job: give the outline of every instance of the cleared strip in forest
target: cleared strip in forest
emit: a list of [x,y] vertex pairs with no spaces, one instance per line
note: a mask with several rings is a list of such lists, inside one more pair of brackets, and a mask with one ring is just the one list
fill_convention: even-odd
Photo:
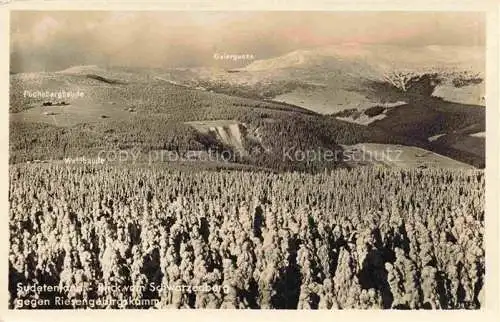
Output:
[[241,130],[245,125],[239,122],[232,120],[212,120],[210,121],[196,121],[188,122],[184,123],[192,126],[198,131],[205,134],[211,134],[215,136],[221,143],[227,146],[234,148],[235,150],[243,155],[247,155],[247,152],[243,145],[244,137]]
[[377,165],[389,167],[408,168],[452,168],[475,169],[470,165],[436,153],[428,150],[413,146],[409,146],[388,144],[361,143],[356,145],[344,146],[344,156],[351,158],[346,161],[350,166]]

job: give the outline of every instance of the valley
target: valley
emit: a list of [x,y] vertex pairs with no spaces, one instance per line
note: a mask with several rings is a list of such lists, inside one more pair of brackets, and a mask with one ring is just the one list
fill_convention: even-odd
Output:
[[[422,149],[456,160],[460,164],[484,167],[484,137],[473,134],[485,131],[485,107],[481,105],[485,83],[473,75],[481,75],[481,57],[475,49],[447,48],[457,56],[444,64],[445,48],[423,48],[417,53],[401,52],[401,48],[346,45],[300,51],[268,60],[256,61],[245,67],[231,72],[215,69],[200,68],[192,69],[105,68],[97,66],[75,66],[56,72],[11,74],[10,110],[11,142],[11,162],[23,162],[29,159],[61,159],[68,153],[87,155],[106,148],[137,149],[145,153],[158,150],[208,150],[240,156],[236,162],[278,170],[296,170],[317,171],[321,169],[354,166],[339,160],[332,163],[284,160],[282,150],[287,148],[343,150],[342,146],[362,144],[395,144]],[[82,97],[69,98],[66,105],[51,104],[50,100],[22,95],[27,90],[61,91],[59,90],[84,92]],[[407,65],[421,50],[427,55],[426,61]],[[429,166],[449,163],[437,157]],[[400,88],[397,82],[404,75],[407,85]],[[404,73],[397,72],[402,65],[412,67]],[[398,59],[389,61],[386,57],[397,54]],[[463,60],[464,54],[476,60]]]

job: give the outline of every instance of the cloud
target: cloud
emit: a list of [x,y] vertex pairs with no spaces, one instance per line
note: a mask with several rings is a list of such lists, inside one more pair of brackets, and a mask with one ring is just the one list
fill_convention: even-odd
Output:
[[348,42],[355,43],[396,44],[408,46],[441,45],[470,46],[485,45],[485,18],[481,13],[469,13],[351,12],[116,12],[94,11],[81,12],[55,11],[13,11],[11,18],[11,71],[56,70],[79,64],[116,65],[161,67],[206,65],[214,65],[213,52],[251,54],[259,58],[268,58],[299,49]]
[[36,43],[42,43],[47,40],[50,36],[54,35],[59,30],[61,26],[59,22],[50,16],[46,16],[38,22],[33,28],[32,35],[33,33],[33,41]]

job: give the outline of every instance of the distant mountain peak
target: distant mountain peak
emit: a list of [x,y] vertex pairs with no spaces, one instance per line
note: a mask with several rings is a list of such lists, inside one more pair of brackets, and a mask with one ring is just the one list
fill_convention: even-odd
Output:
[[484,69],[485,51],[484,47],[449,46],[433,45],[417,47],[408,46],[363,44],[352,42],[313,48],[296,50],[280,56],[267,59],[257,60],[246,66],[243,70],[250,71],[269,71],[281,69],[300,68],[305,68],[313,66],[319,66],[338,68],[342,71],[346,66],[349,70],[353,69],[349,65],[355,64],[363,69],[376,69],[382,71],[389,69],[400,69],[427,70],[431,68],[442,68],[472,70],[479,72]]

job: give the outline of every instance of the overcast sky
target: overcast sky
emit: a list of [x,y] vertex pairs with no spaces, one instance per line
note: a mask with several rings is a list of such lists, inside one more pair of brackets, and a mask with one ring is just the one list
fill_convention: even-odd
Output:
[[243,54],[255,55],[256,60],[281,55],[294,50],[343,43],[394,44],[408,46],[443,45],[468,46],[485,46],[485,19],[482,13],[454,13],[348,12],[113,12],[91,11],[66,12],[32,11],[13,11],[11,17],[11,71],[16,72],[63,69],[73,65],[94,64],[104,66],[160,67],[211,66],[222,63],[213,58],[214,53]]

